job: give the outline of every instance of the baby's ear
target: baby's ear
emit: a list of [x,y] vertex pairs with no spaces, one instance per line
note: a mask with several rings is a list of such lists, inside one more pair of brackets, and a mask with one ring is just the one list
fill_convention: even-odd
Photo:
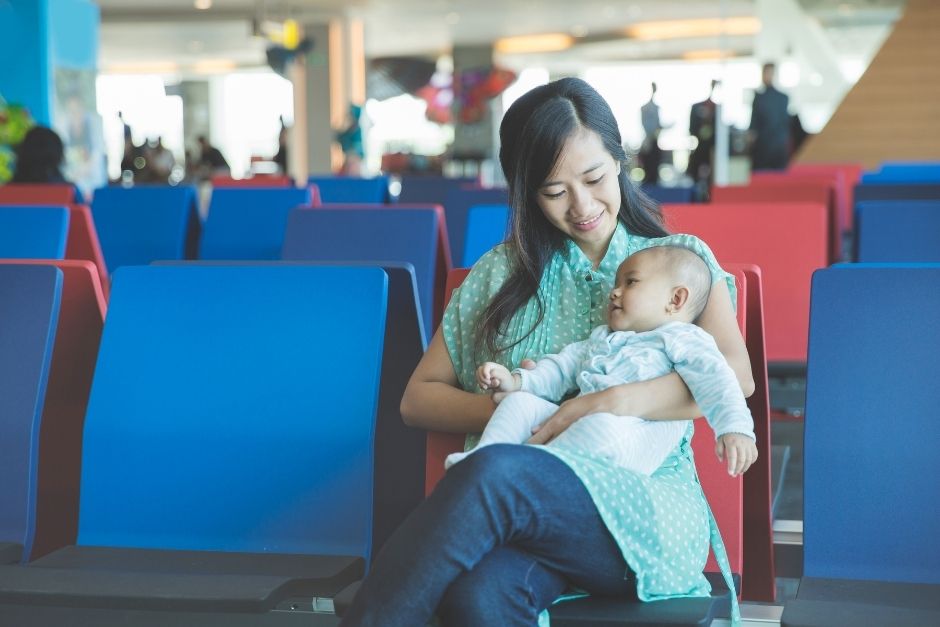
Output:
[[687,287],[681,285],[674,288],[673,289],[668,305],[668,309],[673,313],[679,312],[685,305],[688,301],[689,295],[689,291]]

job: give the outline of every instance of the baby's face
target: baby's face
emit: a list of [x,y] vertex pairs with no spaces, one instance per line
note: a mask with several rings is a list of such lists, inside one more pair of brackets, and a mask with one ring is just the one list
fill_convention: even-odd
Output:
[[630,256],[618,268],[614,287],[610,294],[607,312],[608,325],[612,330],[642,332],[654,329],[670,320],[669,305],[673,290],[668,274],[653,251],[641,251]]

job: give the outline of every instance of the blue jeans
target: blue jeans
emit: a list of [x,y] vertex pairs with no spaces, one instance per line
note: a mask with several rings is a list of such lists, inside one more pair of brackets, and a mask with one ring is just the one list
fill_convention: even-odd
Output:
[[496,444],[480,450],[451,468],[432,494],[405,520],[383,547],[342,622],[341,626],[421,627],[435,614],[446,627],[473,626],[536,626],[538,616],[569,584],[593,594],[636,598],[634,578],[582,482],[566,464],[551,454],[531,446]]

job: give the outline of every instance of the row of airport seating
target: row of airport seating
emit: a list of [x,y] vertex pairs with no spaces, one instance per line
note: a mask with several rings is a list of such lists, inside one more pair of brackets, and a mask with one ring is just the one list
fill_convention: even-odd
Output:
[[[425,462],[423,437],[401,426],[396,399],[422,349],[412,273],[408,269],[290,264],[185,263],[122,269],[118,274],[94,372],[84,425],[50,422],[55,364],[77,315],[63,297],[68,275],[57,263],[79,266],[88,285],[98,278],[88,262],[0,263],[3,310],[4,410],[3,536],[24,541],[29,555],[51,551],[26,565],[0,568],[0,605],[26,624],[55,624],[66,607],[77,624],[154,624],[152,613],[205,625],[209,615],[225,620],[246,612],[270,625],[287,616],[271,609],[304,598],[332,598],[361,574],[370,555],[441,470],[441,435],[430,434]],[[935,523],[937,458],[928,448],[939,434],[931,409],[940,401],[929,375],[939,337],[929,321],[940,286],[940,265],[843,264],[814,273],[806,446],[805,571],[797,599],[784,612],[784,625],[863,625],[867,616],[898,616],[882,624],[930,624],[937,619],[940,554],[929,540]],[[707,427],[701,427],[694,443],[699,471],[745,589],[761,567],[748,563],[748,480],[767,483],[758,465],[742,481],[728,478],[712,458]],[[727,596],[716,582],[714,598],[639,605],[607,600],[559,605],[552,613],[561,625],[663,624],[664,614],[705,621],[727,609]],[[759,391],[749,402],[762,433],[768,420],[765,371],[761,366],[759,270],[732,266],[741,294],[738,317],[750,351]],[[49,525],[68,511],[36,505],[69,489],[44,472],[62,465],[69,448],[80,453],[63,472],[78,490],[77,546],[39,548]],[[33,500],[33,535],[11,536],[8,524],[30,507],[9,507],[18,500]],[[100,292],[83,314],[101,320]],[[335,332],[340,324],[356,327],[356,343]],[[910,292],[928,294],[923,307],[910,307]],[[356,377],[335,377],[337,369],[358,372]],[[846,306],[875,299],[880,307]],[[6,546],[0,553],[17,557],[16,547]],[[413,362],[402,362],[406,344]]]
[[[745,570],[747,575],[744,580],[744,586],[745,594],[748,594],[747,593],[749,582],[757,581],[755,576],[760,569],[756,569],[752,567],[756,564],[753,562],[748,562],[752,566]],[[440,247],[445,245],[447,244],[442,244],[441,241],[445,239],[441,237],[441,233],[439,228],[437,231],[437,243],[430,246],[435,246]],[[707,240],[711,242],[711,238],[707,236],[705,236]],[[428,469],[430,469],[434,467],[435,466],[429,465],[428,464]],[[748,476],[756,476],[753,472],[748,474],[750,475]],[[434,231],[428,228],[428,232],[434,233]],[[751,498],[750,500],[753,504],[754,500],[755,499]],[[722,256],[719,252],[719,257],[721,260]],[[426,242],[429,238],[423,238]],[[425,328],[428,328],[428,326],[425,322]],[[751,345],[750,349],[751,347],[752,353],[754,349]],[[772,574],[771,574],[770,580],[772,583]],[[748,499],[745,499],[745,503],[747,503]],[[316,213],[314,212],[307,212],[308,214],[311,213]],[[745,488],[745,492],[747,492],[747,488]],[[348,257],[343,257],[344,260]],[[716,249],[716,253],[718,251],[717,247]],[[471,221],[471,227],[472,225],[472,219]],[[437,309],[437,306],[435,306],[435,309]],[[746,538],[745,540],[745,545],[746,543]],[[771,573],[772,573],[772,567],[771,569]],[[753,598],[757,598],[755,597],[750,597]],[[724,522],[723,525],[724,527]],[[772,560],[772,556],[771,559]],[[772,565],[772,561],[771,562]]]

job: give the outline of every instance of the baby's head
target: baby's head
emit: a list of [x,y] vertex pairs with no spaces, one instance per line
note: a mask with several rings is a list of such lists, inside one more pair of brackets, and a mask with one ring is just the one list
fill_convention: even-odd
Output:
[[705,308],[711,285],[711,275],[708,266],[697,254],[687,248],[670,245],[663,245],[640,250],[624,260],[618,269],[608,308],[608,326],[615,331],[649,331],[671,321],[694,322]]

